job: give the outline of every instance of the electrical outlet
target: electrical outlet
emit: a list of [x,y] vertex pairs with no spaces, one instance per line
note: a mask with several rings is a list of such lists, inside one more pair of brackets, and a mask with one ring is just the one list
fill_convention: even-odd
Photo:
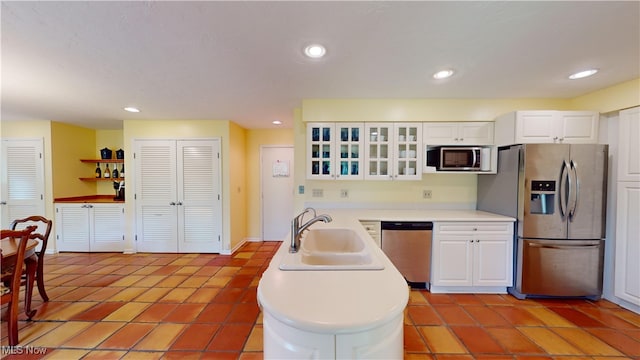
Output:
[[323,189],[313,189],[312,192],[312,197],[321,198],[323,197]]
[[423,199],[431,199],[432,197],[432,191],[430,190],[423,190]]
[[341,190],[340,191],[340,197],[343,198],[348,198],[348,190],[344,189],[343,189]]

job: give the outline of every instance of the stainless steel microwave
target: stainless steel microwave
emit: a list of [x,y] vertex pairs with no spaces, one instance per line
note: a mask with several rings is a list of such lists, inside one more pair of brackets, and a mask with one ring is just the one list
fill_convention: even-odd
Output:
[[427,149],[427,166],[432,166],[441,171],[480,171],[484,169],[482,165],[483,157],[483,147],[446,147],[438,147]]

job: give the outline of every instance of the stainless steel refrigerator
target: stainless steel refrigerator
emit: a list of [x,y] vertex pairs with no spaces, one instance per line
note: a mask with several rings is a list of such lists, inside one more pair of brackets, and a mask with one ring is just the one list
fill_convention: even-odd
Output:
[[598,300],[602,293],[602,278],[604,249],[608,145],[556,144],[523,144],[499,149],[497,175],[478,175],[478,188],[477,209],[483,210],[517,218],[514,261],[514,284],[508,291],[517,298],[536,297],[585,297]]

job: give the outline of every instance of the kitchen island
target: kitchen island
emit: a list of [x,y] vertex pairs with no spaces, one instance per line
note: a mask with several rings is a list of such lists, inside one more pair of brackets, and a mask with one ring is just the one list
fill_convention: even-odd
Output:
[[289,254],[290,238],[285,239],[263,275],[258,288],[258,299],[264,315],[264,358],[358,358],[401,359],[403,355],[403,312],[408,300],[409,289],[405,280],[361,224],[359,220],[458,222],[513,222],[514,219],[485,212],[467,210],[318,210],[318,214],[327,212],[334,220],[329,223],[316,223],[309,229],[351,229],[366,242],[366,249],[384,265],[382,270],[283,270],[279,267]]

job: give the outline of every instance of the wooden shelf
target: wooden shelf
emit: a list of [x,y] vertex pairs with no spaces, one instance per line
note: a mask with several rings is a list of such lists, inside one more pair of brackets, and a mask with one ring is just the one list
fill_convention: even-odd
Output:
[[88,177],[90,178],[84,177],[80,177],[79,179],[83,181],[121,181],[125,179],[125,178],[118,177],[120,178],[102,178]]
[[80,159],[81,162],[86,163],[124,163],[124,159]]

